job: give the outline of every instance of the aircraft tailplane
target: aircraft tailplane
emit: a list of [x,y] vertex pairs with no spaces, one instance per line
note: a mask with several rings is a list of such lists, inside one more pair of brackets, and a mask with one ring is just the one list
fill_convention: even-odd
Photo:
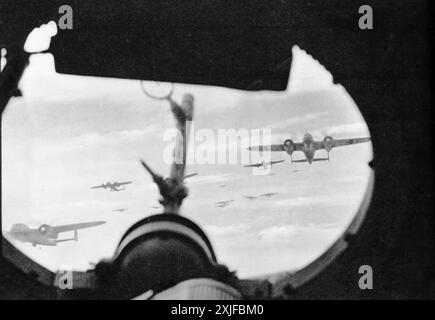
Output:
[[72,238],[64,239],[56,240],[57,243],[62,242],[73,241],[77,242],[78,240],[78,230],[76,230],[78,229],[74,230],[74,237]]
[[308,162],[308,160],[306,159],[301,159],[299,160],[292,160],[292,163],[297,163]]
[[[315,158],[311,161],[313,162],[324,161],[329,161],[329,159],[327,158]],[[292,160],[293,163],[297,163],[308,162],[308,159],[302,159],[298,160]]]
[[56,240],[56,243],[64,242],[76,240],[74,238],[70,238],[68,239],[64,239]]

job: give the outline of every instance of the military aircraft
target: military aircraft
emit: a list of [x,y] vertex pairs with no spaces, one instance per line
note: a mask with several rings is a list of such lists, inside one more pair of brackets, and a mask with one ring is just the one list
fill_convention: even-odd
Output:
[[[87,222],[74,224],[55,226],[51,226],[47,224],[43,224],[38,228],[29,228],[27,225],[19,223],[20,224],[14,224],[11,228],[7,233],[10,237],[21,242],[27,242],[32,243],[33,246],[39,245],[52,246],[56,246],[60,242],[73,241],[78,241],[78,230],[86,228],[94,227],[105,223],[105,221],[93,221],[91,222]],[[66,239],[58,239],[59,234],[67,231],[74,231],[74,237]]]
[[125,208],[121,208],[119,209],[115,209],[112,211],[119,212],[123,212],[129,210]]
[[285,161],[286,160],[279,160],[275,161],[270,161],[266,162],[264,161],[259,163],[247,165],[244,165],[244,167],[258,167],[256,168],[262,167],[263,169],[267,169],[272,167],[273,164],[281,163]]
[[122,182],[118,182],[114,181],[116,182],[107,182],[106,184],[102,184],[98,186],[94,186],[90,188],[92,189],[101,188],[108,189],[106,188],[110,188],[111,193],[113,191],[119,192],[120,191],[126,190],[124,186],[121,190],[120,186],[132,183],[132,181]]
[[278,194],[275,192],[271,193],[266,193],[259,195],[262,196],[270,198],[272,196]]
[[[315,141],[310,133],[304,135],[302,142],[296,143],[289,139],[285,140],[283,144],[273,144],[269,146],[254,146],[248,147],[248,150],[253,151],[283,151],[290,155],[292,163],[295,162],[307,162],[310,164],[317,161],[329,161],[329,153],[333,148],[343,146],[367,142],[372,141],[370,137],[357,138],[343,139],[334,139],[330,136],[326,136],[322,141]],[[307,159],[293,160],[292,155],[293,151],[302,151]],[[315,152],[320,149],[324,149],[327,153],[328,157],[326,158],[314,158]]]
[[187,174],[184,176],[184,180],[185,179],[198,175],[198,173],[192,173],[191,174]]
[[247,199],[252,200],[257,198],[258,197],[252,196],[243,196]]
[[228,206],[230,202],[232,202],[235,200],[228,200],[226,201],[220,201],[215,203],[216,207],[222,208]]

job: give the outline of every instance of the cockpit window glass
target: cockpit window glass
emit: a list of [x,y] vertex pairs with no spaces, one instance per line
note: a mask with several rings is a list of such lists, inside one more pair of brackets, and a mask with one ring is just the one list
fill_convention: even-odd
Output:
[[[174,84],[173,100],[180,102],[184,94],[189,93],[194,97],[194,118],[190,125],[189,154],[185,182],[190,194],[184,201],[181,213],[199,224],[211,239],[219,262],[224,263],[241,277],[252,277],[277,272],[298,270],[317,258],[345,231],[360,206],[369,181],[372,150],[368,128],[355,103],[343,87],[333,83],[332,75],[318,62],[298,47],[294,47],[289,86],[285,92],[252,92],[207,86]],[[174,144],[174,120],[167,102],[150,98],[142,91],[140,81],[56,74],[54,56],[47,54],[34,54],[19,84],[24,96],[12,98],[2,116],[2,233],[20,250],[40,264],[54,271],[65,267],[84,271],[101,259],[111,257],[121,237],[128,227],[144,217],[161,212],[158,190],[138,160],[143,159],[155,170],[165,175],[169,174]],[[261,146],[272,152],[256,152]]]

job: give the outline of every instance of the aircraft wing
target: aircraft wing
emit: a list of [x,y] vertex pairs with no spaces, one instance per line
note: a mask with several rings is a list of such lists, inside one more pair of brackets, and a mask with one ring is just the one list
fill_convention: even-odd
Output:
[[103,185],[98,185],[100,186],[94,186],[90,188],[92,189],[100,188],[104,188],[104,186]]
[[371,139],[370,137],[363,137],[365,138],[360,138],[342,139],[334,140],[334,147],[349,145],[355,144],[368,142],[372,140]]
[[284,161],[286,160],[278,160],[276,161],[271,161],[272,166],[274,164],[285,162]]
[[[257,146],[252,146],[248,147],[248,150],[251,151],[270,151],[274,152],[279,151],[285,151],[285,150],[282,144],[271,144],[273,145]],[[299,151],[302,150],[303,143],[293,143],[293,146],[295,151]]]
[[198,175],[198,173],[190,173],[192,174],[188,174],[184,176],[184,180],[185,179]]
[[54,240],[58,243],[71,241],[76,239],[73,238],[71,239],[66,239]]
[[87,228],[93,227],[107,223],[104,221],[91,221],[93,222],[88,222],[73,224],[57,226],[52,226],[53,230],[58,233],[77,230]]
[[124,185],[132,183],[132,181],[127,181],[129,182],[120,182],[116,184],[118,185]]
[[[370,137],[365,137],[361,138],[357,138],[341,139],[334,139],[333,142],[333,147],[337,147],[350,145],[368,142],[372,140],[371,139]],[[315,144],[316,149],[323,149],[324,147],[324,142],[322,141],[316,141]]]
[[258,167],[262,164],[257,164],[259,163],[256,164],[244,165],[244,167]]
[[[244,165],[244,167],[259,167],[263,165],[262,163],[255,163],[257,164]],[[270,164],[271,165],[283,162],[286,160],[278,160],[276,161],[271,161]],[[267,166],[270,163],[266,163]],[[285,150],[281,150],[279,151],[283,151]],[[260,147],[262,147],[261,145]],[[260,151],[262,151],[261,149]]]
[[[311,160],[314,162],[325,161],[327,161],[330,159],[326,158],[315,158]],[[293,163],[299,163],[308,162],[308,160],[306,159],[299,159],[297,160],[293,160]]]
[[223,201],[215,202],[215,204],[225,204],[235,201],[233,200],[226,200],[228,201]]

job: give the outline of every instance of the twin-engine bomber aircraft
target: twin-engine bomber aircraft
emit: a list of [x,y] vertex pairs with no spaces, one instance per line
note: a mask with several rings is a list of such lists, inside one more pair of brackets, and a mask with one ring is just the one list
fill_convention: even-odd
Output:
[[110,188],[110,192],[115,191],[117,192],[125,190],[125,186],[121,189],[119,188],[120,186],[132,183],[132,181],[122,182],[118,182],[114,181],[116,182],[108,182],[105,184],[100,185],[91,187],[91,189],[103,188],[105,189]]
[[[39,228],[30,228],[24,224],[14,224],[10,230],[7,234],[12,238],[21,242],[30,242],[34,246],[39,245],[52,246],[56,246],[58,242],[73,241],[71,240],[78,241],[78,230],[86,228],[94,227],[105,223],[105,221],[95,221],[91,222],[88,222],[73,224],[57,226],[51,226],[46,224],[42,224]],[[59,234],[67,231],[74,231],[74,238],[57,240]]]
[[229,200],[225,201],[220,201],[215,203],[215,206],[221,208],[223,208],[229,205],[229,203],[233,202],[235,200]]
[[[326,136],[322,141],[314,141],[313,136],[308,133],[303,136],[303,141],[299,143],[295,143],[289,139],[285,140],[283,144],[273,144],[269,146],[252,146],[247,149],[253,151],[283,151],[290,155],[292,163],[295,162],[307,162],[310,164],[317,161],[329,161],[329,152],[335,147],[337,147],[355,144],[367,142],[371,141],[370,137],[359,138],[343,139],[334,139],[330,136]],[[297,160],[293,160],[292,155],[293,151],[302,151],[305,155],[306,159]],[[314,158],[315,152],[320,149],[324,149],[327,153],[328,157],[326,158]]]
[[252,196],[243,196],[247,199],[250,200],[256,199],[258,197]]
[[259,195],[261,196],[270,198],[272,196],[278,194],[276,192],[272,192],[270,193],[266,193]]

